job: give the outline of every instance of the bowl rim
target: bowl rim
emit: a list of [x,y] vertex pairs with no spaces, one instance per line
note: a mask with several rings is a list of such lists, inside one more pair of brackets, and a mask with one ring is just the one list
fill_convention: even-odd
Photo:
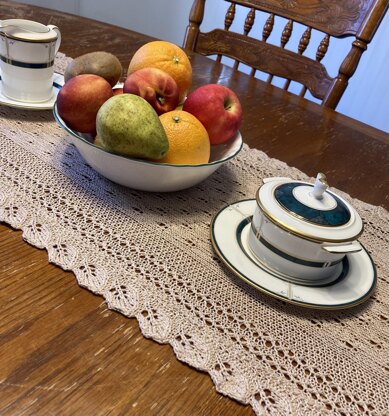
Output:
[[135,158],[119,154],[113,152],[96,145],[86,139],[87,138],[82,137],[80,133],[69,128],[59,114],[57,108],[57,101],[53,104],[53,109],[52,111],[55,119],[59,126],[74,137],[80,140],[86,144],[91,146],[101,151],[112,155],[118,157],[126,159],[134,162],[159,166],[163,168],[174,167],[188,167],[192,168],[201,167],[207,167],[216,165],[224,163],[229,160],[233,159],[242,149],[243,145],[243,139],[239,130],[237,133],[240,139],[239,147],[231,154],[221,159],[216,160],[211,162],[200,164],[172,164],[156,162],[150,161],[146,159]]

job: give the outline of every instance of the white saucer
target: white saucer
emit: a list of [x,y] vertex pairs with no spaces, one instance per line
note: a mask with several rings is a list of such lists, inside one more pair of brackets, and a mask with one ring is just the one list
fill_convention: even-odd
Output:
[[256,203],[254,199],[237,202],[224,208],[216,214],[211,225],[211,238],[214,249],[223,262],[239,277],[259,290],[284,301],[306,307],[320,309],[339,309],[352,307],[363,302],[372,294],[377,280],[375,267],[369,255],[364,248],[361,252],[346,255],[343,261],[343,273],[334,281],[325,285],[312,287],[294,283],[283,280],[255,260],[248,247],[248,235]]
[[0,105],[3,105],[18,108],[24,109],[39,110],[47,110],[52,109],[54,104],[56,100],[57,95],[64,83],[64,79],[63,75],[54,72],[52,97],[48,100],[44,102],[35,103],[29,102],[17,101],[7,97],[2,93],[2,89],[1,76],[0,79]]

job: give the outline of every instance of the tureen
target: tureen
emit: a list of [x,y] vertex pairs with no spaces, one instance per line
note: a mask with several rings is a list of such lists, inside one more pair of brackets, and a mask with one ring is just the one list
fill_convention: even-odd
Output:
[[354,208],[339,196],[328,190],[328,185],[324,174],[319,173],[314,184],[293,180],[289,178],[274,178],[264,179],[264,183],[258,190],[256,196],[256,206],[251,225],[249,236],[249,246],[256,259],[273,271],[281,278],[299,283],[304,283],[310,285],[320,285],[337,279],[342,271],[344,255],[359,251],[363,248],[357,240],[363,230],[363,223],[361,218]]

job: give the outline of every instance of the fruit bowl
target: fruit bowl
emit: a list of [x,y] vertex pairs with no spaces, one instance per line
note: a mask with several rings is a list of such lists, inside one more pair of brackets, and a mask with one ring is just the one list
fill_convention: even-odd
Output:
[[157,163],[145,160],[132,158],[112,153],[94,144],[92,135],[80,133],[69,128],[58,113],[56,103],[53,108],[53,113],[57,122],[69,135],[71,140],[87,163],[100,174],[114,182],[138,190],[156,192],[169,192],[182,190],[193,186],[203,181],[221,166],[236,156],[242,148],[243,142],[240,132],[223,144],[212,146],[210,160],[207,164],[189,165],[178,165]]

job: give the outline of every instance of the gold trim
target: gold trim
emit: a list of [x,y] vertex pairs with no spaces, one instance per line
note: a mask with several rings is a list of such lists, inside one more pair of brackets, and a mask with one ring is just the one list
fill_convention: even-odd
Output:
[[6,38],[16,40],[21,42],[30,43],[43,43],[56,42],[58,38],[58,34],[57,33],[56,37],[52,37],[48,39],[24,39],[4,32],[0,34],[0,36],[4,36]]
[[217,245],[213,238],[212,231],[212,226],[211,229],[211,240],[212,246],[214,250],[218,256],[227,267],[236,275],[251,286],[263,293],[280,300],[293,305],[303,307],[308,309],[321,310],[334,310],[349,309],[365,302],[371,295],[374,291],[376,287],[376,280],[374,281],[368,296],[362,298],[355,302],[355,303],[344,305],[324,306],[304,303],[302,302],[296,301],[283,297],[260,286],[255,284],[230,265],[219,250],[217,249]]
[[[363,232],[364,227],[363,220],[361,230],[358,234],[352,237],[340,240],[338,239],[326,239],[317,237],[310,234],[304,233],[289,225],[281,221],[270,213],[268,212],[260,201],[259,196],[259,192],[261,188],[259,188],[256,193],[256,198],[255,198],[257,205],[266,218],[268,218],[274,225],[278,226],[284,230],[296,236],[309,241],[317,243],[327,242],[334,243],[338,243],[352,241],[356,240]],[[296,219],[300,216],[295,215]]]
[[[258,262],[262,265],[263,268],[268,269],[269,273],[271,273],[280,279],[288,283],[300,285],[304,284],[304,286],[311,287],[320,287],[324,284],[330,284],[335,281],[339,279],[339,275],[332,278],[332,281],[329,277],[310,281],[306,279],[299,278],[295,276],[290,276],[284,273],[274,269],[257,255],[250,246],[248,243],[248,248],[250,253],[254,258]],[[338,264],[334,265],[335,266]]]
[[[328,261],[319,260],[315,262],[314,260],[308,258],[295,256],[297,255],[296,254],[290,252],[273,243],[264,238],[263,235],[259,229],[255,226],[253,222],[251,222],[251,225],[253,229],[254,233],[256,237],[263,246],[264,244],[258,239],[261,237],[270,245],[274,247],[276,249],[280,251],[293,258],[310,263],[320,263],[324,264],[328,262],[332,263],[333,262],[337,262],[333,266],[337,264],[339,262],[336,260]],[[308,267],[315,267],[313,266],[305,265]],[[335,253],[338,254],[345,254],[343,253]],[[290,261],[292,260],[285,259],[285,260]],[[277,253],[274,254],[278,255]]]
[[307,309],[320,310],[334,310],[349,309],[359,305],[367,301],[375,291],[377,284],[377,277],[375,272],[375,277],[367,295],[350,304],[342,305],[326,306],[310,304],[305,303],[288,299],[272,292],[254,283],[244,276],[236,269],[229,264],[227,260],[220,251],[217,247],[217,243],[215,241],[213,237],[213,230],[215,221],[219,215],[224,209],[223,209],[214,215],[211,221],[210,230],[210,236],[211,242],[213,249],[223,263],[237,276],[254,288],[263,293],[280,300],[293,305],[303,307]]

